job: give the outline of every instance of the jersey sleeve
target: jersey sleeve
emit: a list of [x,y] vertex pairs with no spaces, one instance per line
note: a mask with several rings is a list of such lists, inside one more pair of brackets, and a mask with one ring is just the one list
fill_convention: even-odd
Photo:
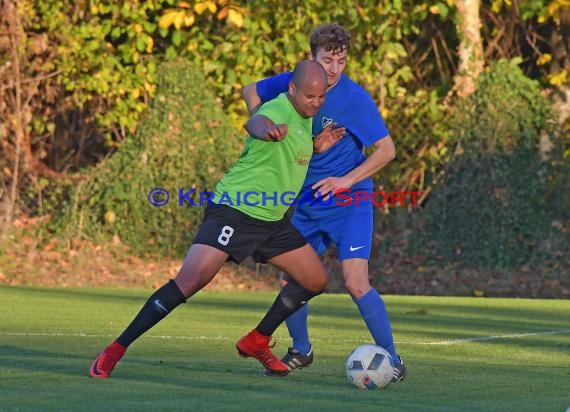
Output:
[[287,72],[261,80],[256,83],[256,90],[259,97],[262,103],[264,103],[275,98],[280,94],[288,91],[288,85],[292,78],[292,72]]
[[276,124],[282,124],[287,122],[287,112],[284,108],[282,98],[275,98],[263,104],[255,114],[263,116],[271,120]]
[[350,123],[349,131],[353,134],[367,147],[372,145],[376,142],[389,135],[389,131],[375,103],[370,95],[366,91],[362,91],[354,97],[351,106],[351,112],[354,116],[354,121]]

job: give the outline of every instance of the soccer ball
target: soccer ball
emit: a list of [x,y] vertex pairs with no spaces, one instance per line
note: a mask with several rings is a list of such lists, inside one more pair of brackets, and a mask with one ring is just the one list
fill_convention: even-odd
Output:
[[374,389],[386,387],[392,380],[394,372],[394,365],[393,360],[388,352],[384,349],[378,346],[370,344],[365,344],[355,349],[347,359],[346,368],[347,375],[349,382],[359,389]]

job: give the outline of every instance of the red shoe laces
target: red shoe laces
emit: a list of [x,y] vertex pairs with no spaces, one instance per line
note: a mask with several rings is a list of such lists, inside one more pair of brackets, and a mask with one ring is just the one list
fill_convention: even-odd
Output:
[[103,370],[108,371],[108,370],[113,368],[117,361],[112,355],[104,353],[101,358],[100,363],[100,369]]
[[255,350],[255,354],[258,359],[267,364],[269,364],[274,363],[277,358],[268,350],[270,349],[260,349],[256,351]]
[[273,348],[275,346],[275,342],[272,342],[270,345],[268,341],[264,347],[259,349],[254,352],[257,358],[263,362],[269,364],[274,363],[278,358],[274,355],[272,353],[269,348]]

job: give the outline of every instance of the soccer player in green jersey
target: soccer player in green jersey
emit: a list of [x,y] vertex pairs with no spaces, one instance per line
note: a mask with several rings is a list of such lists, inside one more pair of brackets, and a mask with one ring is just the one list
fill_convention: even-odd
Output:
[[97,356],[88,372],[92,378],[108,378],[126,350],[135,340],[209,283],[228,259],[239,263],[251,254],[257,262],[268,262],[288,273],[295,281],[283,288],[257,327],[238,340],[236,347],[241,356],[257,358],[266,369],[285,376],[290,369],[268,349],[271,336],[280,324],[313,297],[321,294],[328,281],[328,275],[317,254],[285,216],[287,208],[280,199],[271,198],[269,202],[241,202],[240,191],[256,193],[291,193],[295,197],[304,181],[312,151],[312,118],[323,104],[327,86],[327,77],[323,68],[316,62],[302,61],[296,67],[287,92],[262,106],[259,111],[248,120],[246,127],[249,137],[240,158],[216,188],[218,203],[207,206],[203,221],[180,269],[175,277],[153,293],[123,333]]

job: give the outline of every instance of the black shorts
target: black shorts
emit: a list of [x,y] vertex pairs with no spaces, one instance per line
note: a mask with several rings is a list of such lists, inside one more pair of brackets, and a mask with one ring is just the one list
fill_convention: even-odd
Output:
[[253,257],[256,262],[265,263],[271,258],[301,247],[307,244],[306,240],[287,218],[277,221],[265,221],[254,218],[238,210],[226,205],[208,205],[205,210],[203,221],[194,240],[194,244],[205,244],[228,253],[228,259],[239,264],[249,256]]

